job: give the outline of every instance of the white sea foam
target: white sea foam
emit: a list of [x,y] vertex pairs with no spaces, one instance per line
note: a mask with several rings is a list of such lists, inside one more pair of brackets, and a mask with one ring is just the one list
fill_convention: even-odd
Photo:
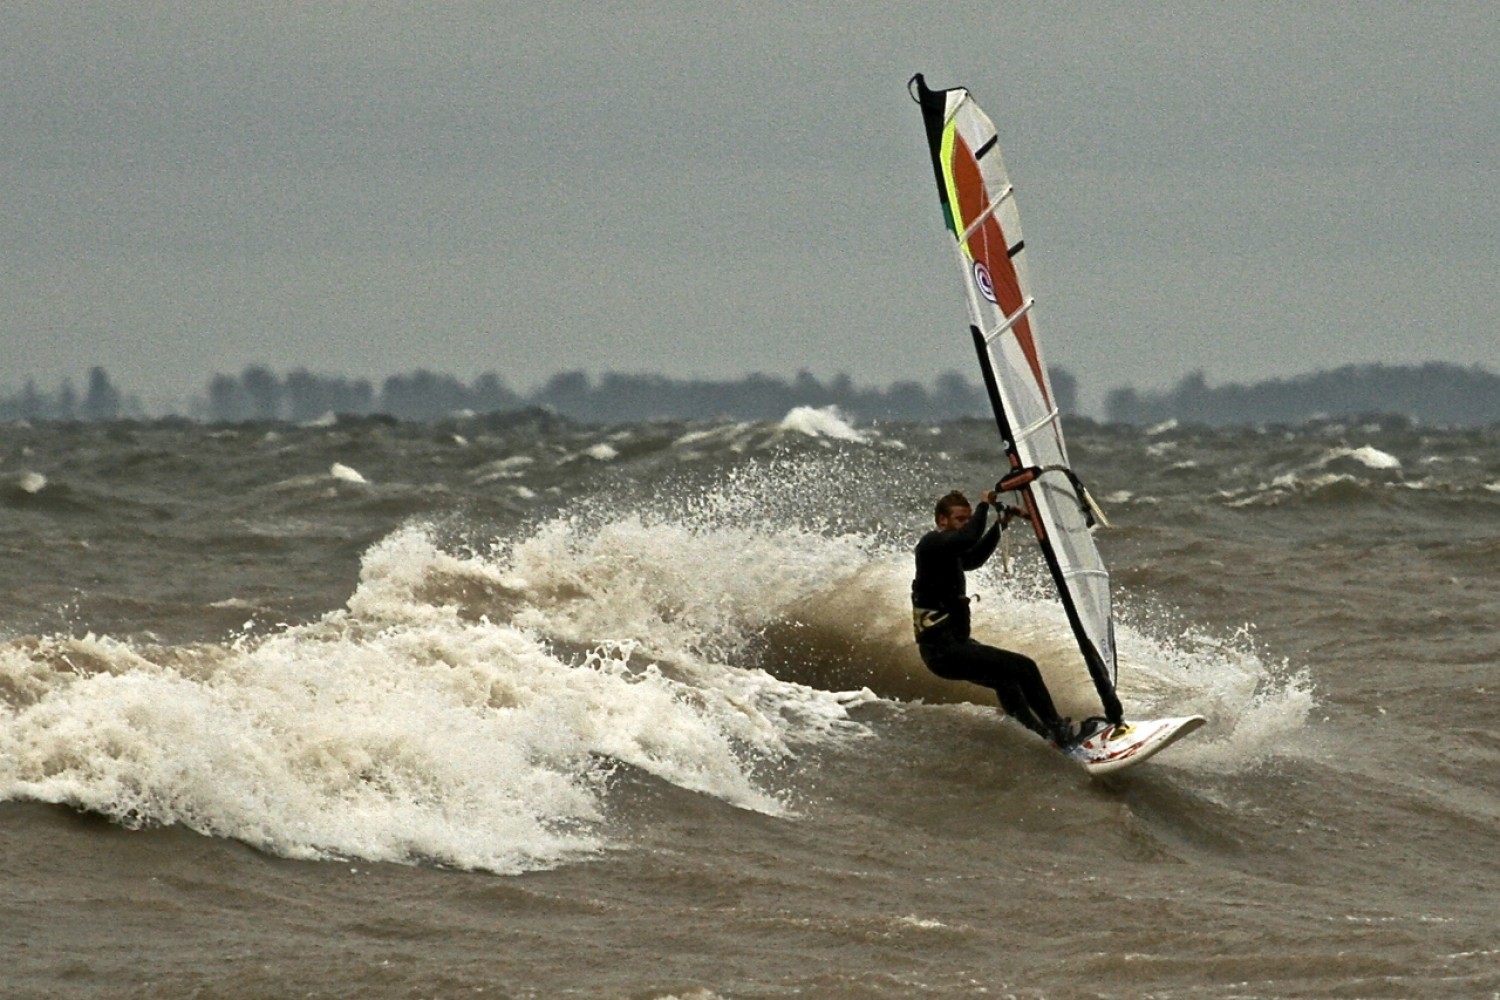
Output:
[[848,423],[838,409],[833,406],[818,408],[807,406],[799,406],[788,412],[779,425],[780,429],[819,438],[827,438],[862,443],[868,440],[867,436],[856,430]]
[[838,540],[792,547],[748,529],[653,523],[632,516],[596,528],[578,519],[557,519],[482,554],[446,554],[420,526],[399,530],[365,553],[360,583],[346,609],[313,624],[221,645],[152,652],[107,638],[51,639],[0,647],[0,695],[12,708],[0,721],[0,797],[70,803],[131,825],[181,824],[208,834],[233,837],[287,857],[422,861],[503,872],[535,869],[608,848],[611,774],[622,764],[658,780],[750,810],[783,815],[789,808],[774,782],[775,768],[804,744],[860,732],[846,712],[868,695],[815,690],[731,663],[746,638],[856,553]]
[[1121,662],[1128,665],[1126,692],[1135,703],[1137,717],[1201,714],[1210,721],[1200,733],[1172,750],[1164,762],[1230,774],[1253,766],[1297,743],[1289,738],[1306,727],[1316,699],[1307,673],[1267,663],[1254,646],[1253,631],[1247,628],[1228,638],[1217,638],[1188,628],[1173,639],[1151,638],[1127,627],[1118,630]]
[[1262,483],[1253,488],[1224,494],[1227,506],[1238,507],[1257,505],[1272,506],[1293,495],[1318,493],[1343,484],[1363,484],[1371,479],[1371,473],[1383,473],[1372,478],[1386,483],[1397,480],[1402,464],[1398,458],[1373,446],[1366,445],[1356,448],[1342,446],[1325,450],[1318,458],[1291,470],[1280,473],[1268,483]]
[[[1239,772],[1285,750],[1288,735],[1304,729],[1315,701],[1307,675],[1267,662],[1255,647],[1253,628],[1247,626],[1230,636],[1217,637],[1170,621],[1170,614],[1159,609],[1117,604],[1115,631],[1119,666],[1118,691],[1128,720],[1201,714],[1210,721],[1207,727],[1160,759],[1165,763],[1224,773]],[[1098,696],[1081,665],[1071,626],[1045,572],[1036,560],[1028,560],[1014,577],[1004,578],[989,565],[975,577],[974,591],[983,595],[974,608],[975,636],[1028,655],[1037,661],[1060,712],[1077,718],[1098,712]]]
[[502,479],[520,478],[527,467],[534,464],[535,458],[528,455],[513,455],[481,465],[470,474],[475,485],[484,485]]
[[[130,825],[179,823],[205,833],[235,837],[287,857],[353,856],[373,860],[431,859],[500,871],[518,870],[598,846],[583,825],[599,817],[586,774],[547,766],[547,753],[557,751],[550,724],[524,712],[484,711],[482,657],[520,656],[497,636],[446,636],[454,662],[445,662],[412,631],[347,642],[294,630],[249,649],[200,656],[189,669],[160,666],[107,639],[80,640],[72,650],[38,649],[62,663],[76,657],[103,667],[99,673],[48,676],[45,697],[5,724],[0,780],[5,796],[64,802],[108,815]],[[0,666],[8,676],[36,665],[14,650],[6,650]]]
[[21,474],[16,481],[17,487],[25,493],[34,494],[41,492],[46,486],[48,481],[45,475],[32,471],[28,471]]
[[[1118,691],[1128,720],[1201,714],[1210,721],[1204,729],[1160,758],[1163,764],[1232,774],[1254,766],[1289,746],[1288,736],[1304,729],[1315,702],[1307,675],[1267,663],[1254,647],[1253,630],[1246,628],[1229,637],[1214,637],[1189,628],[1168,635],[1154,622],[1155,614],[1127,607],[1115,623],[1119,664]],[[1077,664],[1078,654],[1065,613],[1039,581],[978,605],[975,631],[1033,657],[1042,669],[1060,712],[1076,717],[1098,711],[1098,702],[1090,681]]]
[[356,470],[342,463],[335,462],[330,466],[329,473],[333,478],[346,482],[363,484],[367,482],[366,478]]
[[257,606],[253,603],[243,598],[235,597],[231,597],[222,600],[210,602],[209,607],[224,609],[252,609]]
[[1356,448],[1343,447],[1329,450],[1318,462],[1318,466],[1322,467],[1342,459],[1349,459],[1371,469],[1380,470],[1392,470],[1401,468],[1401,462],[1395,456],[1369,445]]
[[703,446],[721,445],[736,438],[742,437],[752,429],[753,425],[748,422],[737,422],[688,432],[681,435],[673,442],[674,447]]
[[619,453],[617,449],[608,443],[601,442],[584,450],[583,454],[598,461],[608,461],[618,457]]

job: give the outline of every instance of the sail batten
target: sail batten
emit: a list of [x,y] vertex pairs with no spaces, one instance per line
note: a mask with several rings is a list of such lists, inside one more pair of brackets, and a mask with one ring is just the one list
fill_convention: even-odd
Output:
[[1122,710],[1114,689],[1116,662],[1109,577],[1092,538],[1091,502],[1071,468],[1037,329],[1025,250],[1013,188],[1006,173],[995,127],[966,89],[930,90],[920,74],[912,78],[913,94],[922,108],[945,225],[954,238],[965,286],[976,353],[1010,467],[1007,474],[1032,517],[1032,526],[1076,639],[1080,656],[1100,698],[1100,713],[1115,723],[1122,722]]
[[1027,299],[1016,313],[1005,318],[1000,326],[986,333],[985,340],[987,345],[992,343],[1001,336],[1013,328],[1031,310],[1035,303],[1035,299]]
[[1053,409],[1032,424],[1018,431],[1017,436],[1024,439],[1030,437],[1059,419],[1060,415],[1059,410]]
[[[959,238],[966,241],[1000,206],[1013,195],[1013,187],[1008,185],[1004,191],[997,195],[988,208],[966,228]],[[1017,246],[1014,250],[1018,251],[1021,247]]]

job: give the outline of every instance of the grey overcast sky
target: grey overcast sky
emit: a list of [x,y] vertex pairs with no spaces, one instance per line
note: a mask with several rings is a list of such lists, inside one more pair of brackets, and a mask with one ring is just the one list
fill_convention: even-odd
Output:
[[1212,384],[1287,376],[1348,363],[1445,361],[1500,370],[1500,14],[1492,3],[960,3],[862,2],[735,4],[705,2],[338,4],[303,2],[37,2],[7,4],[0,39],[0,392],[34,378],[44,391],[102,364],[122,390],[159,403],[201,394],[211,376],[255,364],[374,379],[424,368],[469,380],[491,370],[523,390],[562,370],[656,372],[679,378],[848,373],[863,385],[972,369],[959,277],[941,225],[918,112],[904,86],[920,70],[933,86],[967,85],[994,119],[1020,200],[1047,359],[1075,372],[1090,409],[1113,387],[1161,388],[1200,368]]

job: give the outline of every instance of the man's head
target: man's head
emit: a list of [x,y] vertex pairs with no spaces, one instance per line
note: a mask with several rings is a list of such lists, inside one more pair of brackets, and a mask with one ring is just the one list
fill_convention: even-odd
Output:
[[967,498],[962,492],[955,490],[938,499],[935,510],[935,517],[937,528],[945,531],[962,529],[972,517],[972,508]]

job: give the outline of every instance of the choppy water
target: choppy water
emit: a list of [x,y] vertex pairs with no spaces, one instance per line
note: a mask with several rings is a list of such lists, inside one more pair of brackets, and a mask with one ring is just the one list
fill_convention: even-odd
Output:
[[[1210,727],[1125,777],[1098,783],[996,713],[985,693],[927,676],[909,643],[909,551],[940,492],[994,481],[996,435],[987,423],[850,427],[828,413],[799,413],[783,424],[670,423],[588,429],[532,413],[416,427],[369,420],[312,427],[161,424],[0,429],[0,867],[0,962],[6,997],[685,997],[1500,997],[1500,742],[1493,727],[1500,648],[1500,433],[1371,424],[1228,432],[1071,425],[1072,458],[1112,515],[1099,546],[1115,571],[1123,702],[1132,716],[1203,712]],[[1066,622],[1028,551],[1012,574],[979,573],[976,631],[1039,659],[1065,711],[1088,710]]]

